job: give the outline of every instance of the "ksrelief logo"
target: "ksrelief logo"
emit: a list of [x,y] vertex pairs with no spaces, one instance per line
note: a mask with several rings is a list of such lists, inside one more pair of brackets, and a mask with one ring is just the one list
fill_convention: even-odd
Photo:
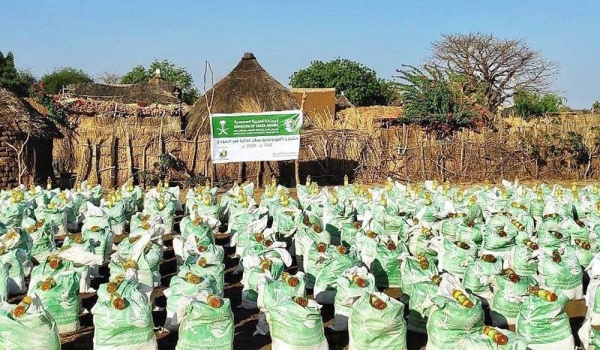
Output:
[[221,158],[226,158],[228,153],[227,154],[227,150],[224,149],[220,151],[219,156]]

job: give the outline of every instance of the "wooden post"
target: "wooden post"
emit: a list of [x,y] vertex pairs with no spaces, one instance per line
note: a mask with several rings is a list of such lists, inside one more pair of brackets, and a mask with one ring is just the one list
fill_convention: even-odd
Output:
[[239,164],[238,162],[238,171],[237,180],[239,184],[242,184],[244,181],[244,167],[245,163],[244,162],[240,162]]
[[86,151],[89,147],[90,140],[88,138],[87,143],[88,147],[82,147],[79,170],[77,175],[78,177],[77,181],[79,181],[79,182],[85,178],[84,175],[84,165],[86,162]]
[[112,137],[111,148],[111,187],[114,188],[117,186],[118,166],[118,139],[117,137],[113,135]]
[[134,170],[133,151],[133,146],[131,136],[128,131],[127,133],[127,152],[128,172],[128,176],[129,178],[133,178],[134,174]]
[[257,187],[259,188],[261,187],[263,166],[263,162],[258,162],[258,166],[256,179]]
[[216,174],[217,171],[216,164],[212,163],[212,160],[211,163],[211,172],[210,177],[211,183],[211,187],[214,186],[215,182],[217,181]]
[[99,164],[99,145],[98,145],[94,142],[92,145],[92,168],[96,177],[96,183],[100,184],[101,182]]
[[161,117],[161,122],[159,132],[159,140],[158,138],[160,153],[161,151],[161,155],[164,154],[163,143],[163,138],[162,134],[163,128],[163,120]]
[[425,140],[421,138],[420,146],[421,158],[422,175],[423,179],[422,179],[423,181],[427,180],[425,164],[425,157],[424,144]]
[[[298,157],[299,158],[294,161],[295,172],[295,176],[296,188],[300,183],[299,167],[300,165],[300,153],[299,151]],[[306,92],[304,92],[302,98],[300,109],[302,111],[303,111],[303,107],[305,103],[307,96]]]
[[194,144],[193,155],[191,171],[192,174],[196,174],[197,155],[198,151],[198,142],[200,130],[200,128],[196,133],[194,140]]
[[300,163],[298,159],[294,161],[295,167],[295,174],[296,188],[300,183],[299,166]]

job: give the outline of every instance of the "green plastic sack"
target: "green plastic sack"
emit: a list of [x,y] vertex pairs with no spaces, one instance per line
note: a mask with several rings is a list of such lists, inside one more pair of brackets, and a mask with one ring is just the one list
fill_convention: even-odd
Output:
[[495,326],[505,326],[508,324],[514,324],[516,318],[519,312],[524,296],[528,296],[528,288],[537,283],[532,277],[524,276],[519,276],[519,280],[513,283],[507,275],[498,275],[493,282],[495,292],[490,305],[492,321]]
[[199,220],[193,221],[190,216],[185,216],[181,221],[180,225],[181,233],[182,237],[184,241],[188,239],[188,237],[192,235],[198,238],[198,242],[201,244],[214,244],[214,238],[211,231],[212,231],[210,226]]
[[271,348],[274,350],[300,350],[304,349],[317,350],[324,350],[328,349],[327,341],[324,334],[323,322],[320,313],[318,304],[312,300],[308,300],[308,305],[304,307],[298,304],[291,298],[284,298],[277,303],[267,308],[266,311],[267,321],[269,325],[272,341]]
[[130,200],[132,213],[136,212],[143,209],[143,189],[139,186],[135,186],[126,183],[122,186],[121,190],[121,194],[122,198]]
[[583,271],[575,255],[573,254],[567,254],[561,255],[559,262],[555,262],[550,254],[544,254],[540,257],[538,270],[540,277],[540,284],[551,289],[556,293],[569,291],[582,286],[583,280]]
[[32,269],[30,279],[30,285],[29,289],[33,288],[41,281],[45,279],[50,277],[54,277],[58,275],[63,274],[69,271],[77,271],[74,266],[73,262],[67,260],[61,259],[56,256],[52,256],[45,259]]
[[302,260],[303,267],[302,271],[306,273],[306,282],[307,288],[313,289],[317,276],[323,267],[325,262],[327,258],[326,252],[318,252],[318,243],[312,243],[304,246],[305,251],[302,256]]
[[[278,303],[285,298],[302,297],[306,297],[304,273],[300,272],[294,275],[284,272],[279,279],[266,278],[263,283],[259,285],[257,304],[260,309],[263,310],[276,305]],[[289,281],[290,278],[295,278],[298,283],[294,286]]]
[[134,261],[135,266],[131,268],[136,269],[139,276],[139,283],[144,285],[150,288],[158,286],[160,282],[160,275],[156,272],[152,270],[145,254],[141,254],[137,259],[129,255],[123,255],[119,253],[116,253],[111,256],[111,260],[109,264],[110,276],[112,277],[124,274],[129,267],[128,264]]
[[8,300],[9,290],[9,274],[11,265],[8,263],[0,263],[0,302],[4,302]]
[[528,350],[528,342],[522,337],[513,332],[503,329],[496,329],[496,330],[502,333],[508,338],[508,342],[503,345],[496,344],[489,336],[485,335],[482,331],[478,332],[474,332],[459,341],[459,349],[462,350],[506,350]]
[[580,265],[584,270],[587,268],[594,257],[600,249],[598,245],[597,241],[584,241],[590,244],[590,248],[586,249],[580,245],[575,244],[575,245],[566,247],[566,254],[574,254],[577,258]]
[[510,250],[516,243],[515,239],[518,233],[517,231],[505,230],[506,222],[501,227],[489,226],[482,230],[483,235],[482,248],[480,249],[493,252],[506,252]]
[[254,335],[266,335],[269,333],[269,329],[265,313],[268,308],[275,305],[285,298],[302,297],[306,298],[305,274],[301,271],[294,275],[284,272],[283,272],[279,279],[274,280],[270,278],[265,278],[262,283],[258,283],[258,290],[257,307],[261,310]]
[[463,242],[468,245],[468,249],[464,249],[458,246],[454,243],[446,239],[443,239],[441,252],[439,255],[439,259],[438,268],[440,271],[445,270],[458,277],[463,277],[468,265],[476,260],[477,252],[477,247],[474,242]]
[[408,247],[409,251],[413,256],[417,256],[421,254],[425,255],[427,258],[438,259],[438,253],[431,244],[431,239],[434,237],[432,232],[428,231],[427,232],[428,228],[423,226],[419,224],[414,226],[410,229],[408,241]]
[[20,249],[24,251],[29,261],[31,257],[32,239],[28,233],[24,230],[18,227],[8,227],[5,233],[0,236],[0,246],[2,246],[4,250],[9,250]]
[[335,314],[334,317],[334,326],[331,328],[336,331],[343,331],[348,329],[348,318],[355,302],[366,293],[372,293],[376,291],[375,280],[374,276],[364,267],[358,267],[354,266],[344,271],[337,279],[337,292],[335,296],[334,305]]
[[428,321],[427,313],[429,309],[428,305],[431,305],[431,299],[435,297],[439,286],[431,281],[423,281],[413,286],[410,296],[409,303],[409,313],[407,319],[407,328],[415,333],[427,334],[426,326]]
[[38,222],[32,218],[25,218],[23,221],[21,226],[28,232],[32,240],[31,256],[38,262],[44,261],[46,258],[56,247],[54,239],[54,232],[50,224]]
[[102,257],[103,262],[108,262],[112,253],[112,251],[115,235],[114,231],[110,228],[106,227],[94,226],[90,227],[84,224],[82,228],[82,237],[90,242],[90,245],[94,248],[94,252],[97,256]]
[[219,294],[221,295],[225,284],[224,280],[224,276],[225,264],[218,262],[207,262],[204,266],[203,261],[200,256],[191,255],[184,263],[179,272],[184,274],[188,272],[191,272],[202,277],[206,276],[210,276],[215,279],[217,288],[220,292]]
[[558,238],[554,232],[559,225],[562,219],[558,217],[556,218],[553,217],[542,220],[537,229],[538,233],[538,238],[537,243],[542,247],[550,249],[555,249],[559,248],[561,244],[569,244],[570,238],[566,232],[560,232],[563,238]]
[[[545,299],[531,294],[522,304],[517,318],[516,329],[516,333],[526,339],[530,345],[542,345],[550,349],[555,343],[567,340],[570,344],[569,350],[574,348],[574,342],[568,315],[563,311],[567,301],[567,297],[559,294],[557,300],[553,302],[546,301]],[[567,349],[567,347],[561,349]]]
[[320,243],[331,244],[331,235],[327,231],[323,229],[323,224],[320,218],[312,212],[305,212],[303,216],[304,220],[298,220],[298,230],[295,236],[295,249],[296,255],[302,257],[307,247],[315,243]]
[[243,288],[242,291],[242,307],[249,309],[254,309],[258,307],[257,305],[259,286],[263,281],[267,277],[274,279],[278,279],[284,270],[285,266],[284,262],[278,258],[265,252],[265,254],[247,256],[242,259],[242,263],[244,268],[242,279]]
[[404,246],[400,244],[396,244],[388,246],[387,242],[380,240],[376,248],[376,257],[370,265],[370,270],[375,278],[377,287],[388,288],[400,288],[402,284],[402,279],[401,275],[399,258],[401,254],[406,253]]
[[314,292],[315,300],[320,304],[333,304],[337,287],[337,281],[339,276],[346,270],[354,266],[361,266],[362,263],[354,250],[339,246],[327,246],[326,254],[326,259],[322,264],[321,268],[316,275],[314,287]]
[[431,277],[439,274],[436,263],[433,259],[428,258],[424,256],[425,261],[422,266],[417,258],[405,254],[400,257],[401,264],[400,267],[400,274],[402,277],[401,282],[401,286],[403,293],[412,296],[414,290],[420,283],[431,281]]
[[483,239],[482,228],[485,224],[478,223],[471,226],[469,222],[464,222],[457,226],[455,233],[455,240],[465,242],[471,241],[479,245],[482,243]]
[[501,273],[503,265],[503,261],[501,257],[495,257],[495,261],[491,263],[480,258],[476,260],[468,265],[464,275],[463,284],[464,288],[470,293],[479,295],[479,294],[490,291],[490,278],[493,276]]
[[[222,209],[220,205],[215,204],[213,205],[204,201],[197,203],[193,203],[191,207],[186,211],[190,216],[199,217],[209,224],[213,232],[217,232],[221,224],[222,214]],[[186,207],[187,205],[190,203],[186,203]]]
[[267,226],[268,220],[267,212],[244,213],[237,215],[231,218],[229,224],[229,231],[232,235],[230,245],[235,246],[236,248],[236,255],[241,256],[249,241],[251,236],[255,233],[263,232]]
[[143,214],[153,216],[159,216],[162,220],[166,230],[168,234],[173,231],[174,220],[175,210],[175,204],[170,201],[161,204],[159,200],[155,199],[147,199],[143,213]]
[[27,258],[25,252],[21,249],[14,249],[0,254],[0,264],[9,264],[10,268],[8,272],[8,294],[11,295],[21,294],[25,292],[27,288],[25,284],[25,272],[23,266],[23,264],[27,262]]
[[433,346],[433,349],[442,349],[446,350],[458,349],[458,342],[469,334],[482,328],[483,326],[484,316],[480,300],[475,296],[467,293],[466,296],[472,301],[473,307],[469,308],[462,306],[459,302],[444,295],[438,295],[432,298],[432,302],[436,305],[429,310],[427,323],[428,347]]
[[342,246],[343,245],[346,247],[354,247],[356,244],[356,240],[357,234],[362,224],[363,223],[357,222],[352,223],[346,223],[342,225],[341,236],[340,238]]
[[456,217],[454,218],[450,218],[440,221],[440,233],[448,239],[453,240],[457,240],[457,232],[459,227],[463,225],[464,218],[460,217]]
[[346,205],[342,202],[338,202],[337,204],[330,203],[326,203],[323,208],[323,220],[326,224],[324,229],[332,236],[332,243],[339,244],[344,224],[354,223],[355,219],[354,212],[351,207]]
[[19,203],[13,203],[9,205],[3,206],[0,212],[0,220],[4,225],[14,227],[18,227],[23,219],[26,207],[26,203],[23,202]]
[[514,270],[517,275],[522,276],[533,276],[537,275],[538,267],[538,259],[532,259],[534,251],[521,241],[522,242],[517,242],[510,255],[510,267]]
[[[189,256],[193,255],[199,258],[203,258],[209,263],[222,263],[224,260],[224,251],[223,247],[211,243],[205,242],[199,242],[197,238],[191,235],[186,242],[183,242],[181,259],[182,259],[181,264],[188,259]],[[173,240],[175,246],[176,239]]]
[[134,349],[138,350],[157,349],[157,346],[152,315],[152,308],[145,290],[137,282],[137,278],[126,275],[123,282],[119,284],[115,294],[125,300],[125,308],[121,310],[114,307],[112,301],[113,296],[107,290],[108,284],[102,284],[98,291],[98,300],[92,309],[94,328],[94,349],[104,350],[115,349],[121,350]]
[[189,272],[180,272],[179,274],[171,278],[170,284],[169,288],[164,291],[164,294],[167,298],[167,305],[166,307],[167,315],[165,323],[165,327],[171,331],[178,331],[181,318],[183,315],[178,315],[179,304],[178,304],[183,297],[193,297],[203,292],[214,295],[220,295],[221,293],[217,286],[216,280],[211,275],[199,276],[195,275]]
[[203,299],[194,301],[186,307],[181,321],[178,340],[176,350],[195,350],[199,348],[214,350],[227,350],[233,349],[234,329],[234,317],[229,299],[222,299],[222,304],[219,308],[212,307]]
[[46,222],[50,223],[54,226],[58,228],[57,236],[63,235],[67,234],[67,230],[66,226],[67,220],[66,215],[63,208],[57,207],[52,207],[47,206],[45,207],[39,207],[35,209],[35,214],[36,220],[41,221],[42,219]]
[[[55,275],[37,283],[29,289],[28,295],[38,295],[44,307],[56,322],[59,333],[67,333],[76,331],[79,327],[79,313],[81,302],[79,295],[79,282],[81,277],[79,273],[73,270],[68,271],[63,271]],[[50,289],[45,290],[44,285],[48,284],[49,279],[54,281]]]
[[[375,292],[371,294],[365,293],[355,302],[350,313],[348,328],[349,336],[348,350],[390,349],[407,350],[407,343],[406,334],[407,330],[406,323],[404,319],[404,304],[381,293]],[[387,303],[384,309],[376,309],[371,302],[372,295]]]
[[297,228],[296,221],[301,212],[299,209],[292,208],[288,208],[281,206],[274,206],[273,211],[273,229],[276,233],[280,233],[285,236],[289,236],[295,232]]
[[108,203],[103,203],[103,207],[102,205],[101,208],[105,213],[111,226],[113,227],[118,226],[122,227],[125,223],[126,219],[127,208],[125,203],[122,199],[113,204],[115,205],[111,205]]
[[[4,349],[25,350],[39,349],[50,350],[60,350],[61,344],[58,330],[55,322],[51,315],[44,308],[39,298],[34,296],[32,299],[32,304],[27,308],[26,313],[19,317],[14,316],[13,311],[17,306],[9,304],[4,302],[0,302],[0,328],[2,331],[2,337],[0,337],[0,348]],[[26,305],[21,302],[20,306]]]

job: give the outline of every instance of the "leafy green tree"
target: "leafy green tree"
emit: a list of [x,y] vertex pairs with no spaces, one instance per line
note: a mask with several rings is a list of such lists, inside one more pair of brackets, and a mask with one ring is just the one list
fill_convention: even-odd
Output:
[[398,85],[401,94],[403,106],[403,114],[400,121],[410,124],[419,124],[443,137],[447,135],[456,129],[470,125],[477,112],[472,106],[473,102],[468,97],[462,93],[461,85],[459,77],[447,77],[443,71],[433,66],[425,66],[421,68],[405,65],[406,69],[397,70],[401,75],[397,77],[402,81]]
[[595,101],[592,105],[592,113],[596,113],[600,112],[600,99],[599,101]]
[[0,86],[4,87],[16,93],[17,95],[24,96],[28,95],[28,92],[32,85],[36,83],[37,80],[33,74],[26,70],[20,70],[16,68],[13,52],[8,52],[5,57],[1,51],[0,54]]
[[153,61],[147,69],[142,65],[134,66],[131,71],[124,75],[121,79],[121,83],[126,84],[135,84],[148,82],[154,76],[156,69],[160,69],[161,78],[177,85],[182,89],[182,100],[189,105],[193,105],[200,95],[198,90],[194,85],[193,78],[191,74],[184,68],[176,66],[175,64],[165,59]]
[[43,75],[41,79],[40,79],[43,84],[45,92],[49,94],[58,94],[64,86],[75,84],[93,82],[93,78],[82,70],[71,67],[56,68],[53,72]]
[[541,117],[549,113],[555,113],[559,111],[563,104],[562,98],[554,94],[549,93],[542,95],[522,90],[516,93],[514,97],[515,110],[518,116],[519,116],[526,120],[529,120],[535,117]]
[[302,69],[293,73],[290,79],[290,85],[295,88],[328,88],[335,87],[338,93],[344,92],[345,96],[353,103],[360,106],[379,105],[383,105],[388,104],[394,95],[395,83],[377,78],[376,72],[360,63],[344,59],[338,58],[327,62],[317,61],[313,61],[308,68]]

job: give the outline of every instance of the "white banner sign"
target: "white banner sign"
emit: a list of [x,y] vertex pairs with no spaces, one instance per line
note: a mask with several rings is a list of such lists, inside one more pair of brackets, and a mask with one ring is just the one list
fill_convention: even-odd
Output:
[[215,114],[210,115],[211,127],[211,156],[213,163],[268,161],[295,160],[299,157],[300,135],[303,120],[302,111],[298,110],[255,113]]

